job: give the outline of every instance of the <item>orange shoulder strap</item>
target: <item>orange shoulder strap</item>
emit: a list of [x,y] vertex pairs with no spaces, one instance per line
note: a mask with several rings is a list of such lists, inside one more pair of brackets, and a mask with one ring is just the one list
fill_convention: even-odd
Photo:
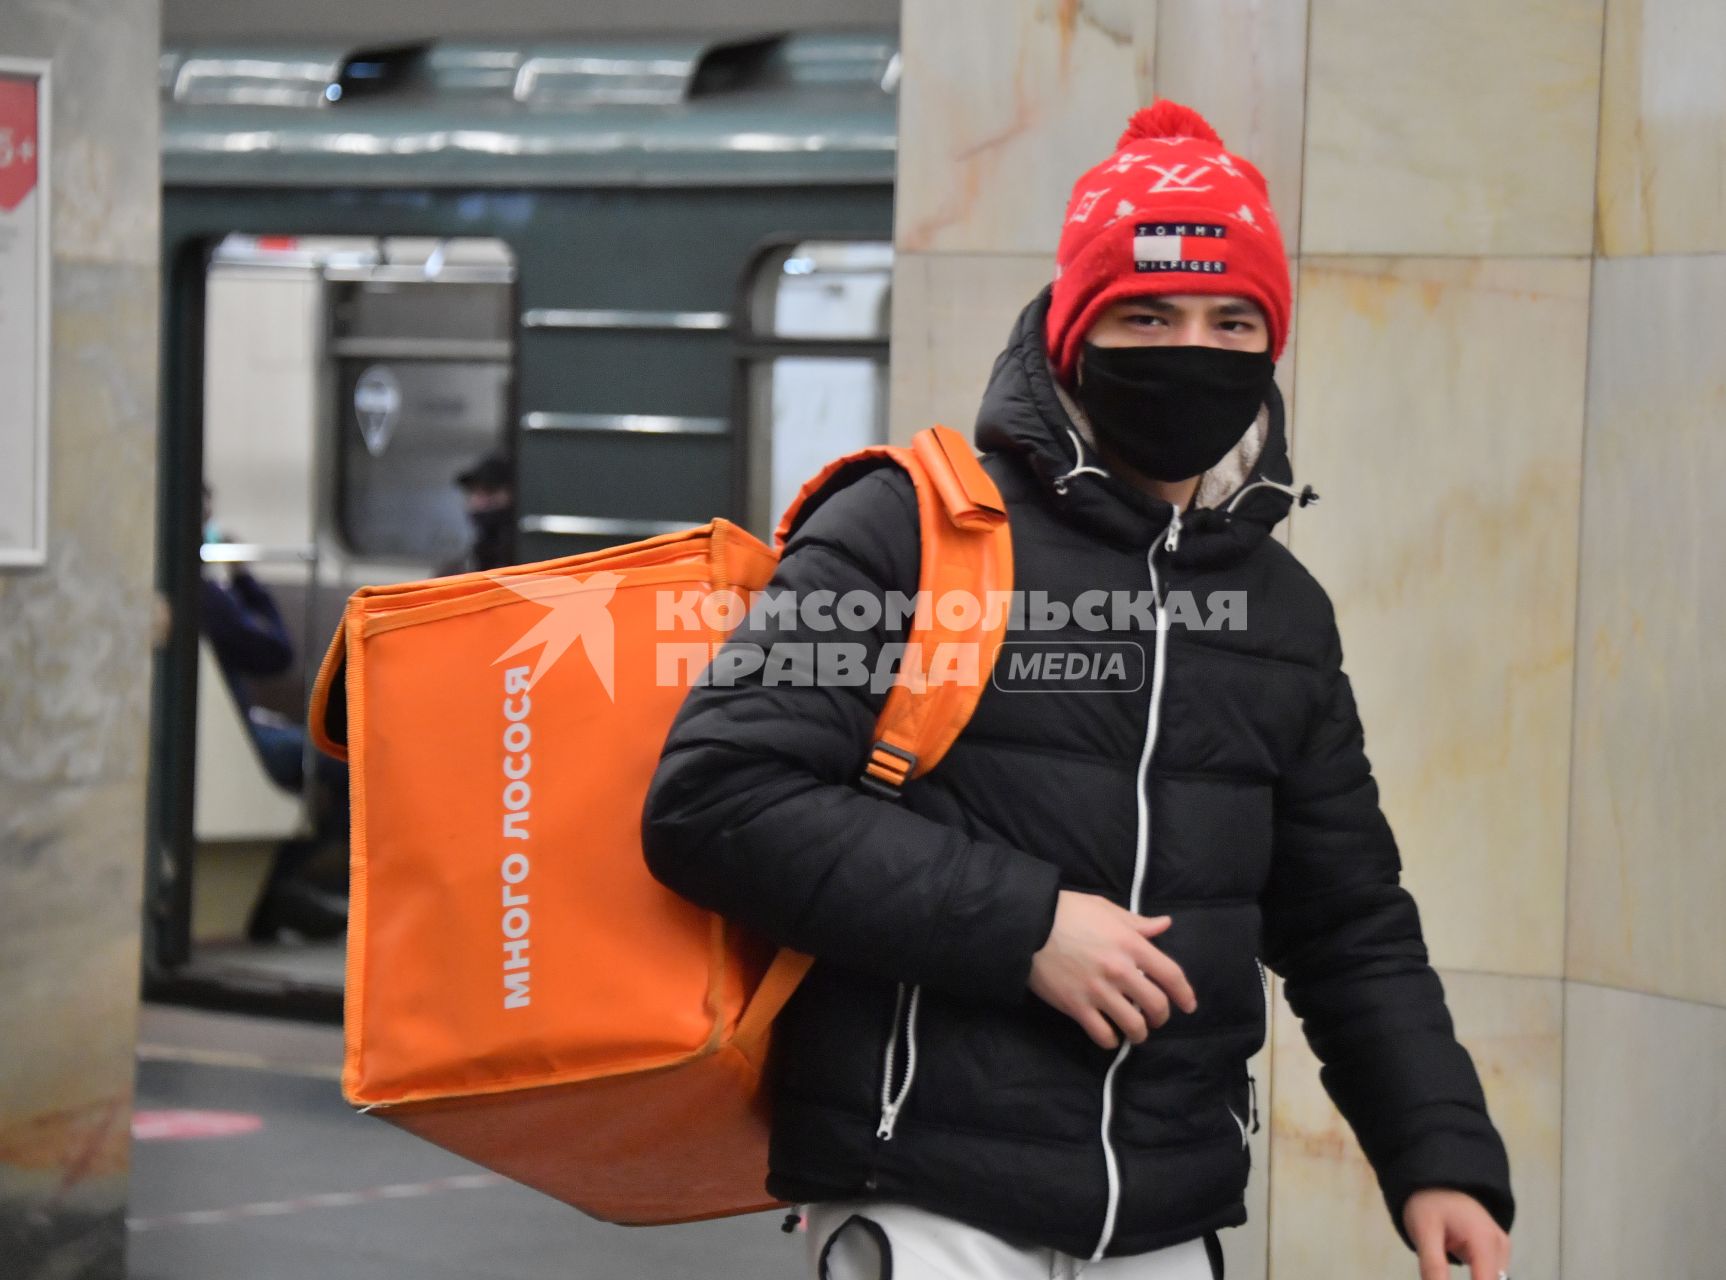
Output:
[[911,444],[908,471],[917,489],[922,548],[918,607],[913,617],[904,661],[876,724],[877,736],[861,781],[876,792],[895,797],[904,781],[927,772],[939,762],[967,724],[990,677],[1006,628],[1013,569],[1010,533],[1003,499],[960,433],[938,425],[919,432]]
[[[904,782],[933,768],[965,728],[990,675],[1006,629],[1008,596],[1013,584],[1012,549],[1004,502],[962,435],[940,424],[917,433],[910,447],[874,446],[833,461],[803,487],[788,508],[775,533],[775,548],[783,550],[805,504],[843,468],[871,459],[883,459],[903,468],[914,482],[922,546],[918,608],[913,615],[906,655],[875,726],[876,737],[860,783],[879,794],[896,799]],[[813,962],[810,956],[784,948],[778,951],[736,1031],[734,1044],[757,1065],[765,1056],[769,1027]]]
[[861,782],[881,795],[896,796],[903,782],[928,771],[942,758],[967,723],[990,676],[1005,630],[1013,573],[1011,543],[1004,502],[963,436],[940,424],[918,432],[909,447],[875,446],[833,461],[805,485],[787,509],[774,538],[782,550],[805,504],[842,469],[873,458],[891,462],[908,472],[916,492],[922,548],[918,600],[902,662],[876,726],[876,736]]

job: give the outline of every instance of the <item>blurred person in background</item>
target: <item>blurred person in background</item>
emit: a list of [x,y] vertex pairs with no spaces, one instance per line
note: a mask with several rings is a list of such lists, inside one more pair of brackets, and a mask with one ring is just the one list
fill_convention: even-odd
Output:
[[[283,674],[294,661],[294,645],[274,595],[242,564],[229,565],[225,582],[213,566],[204,565],[200,580],[200,628],[212,649],[267,774],[281,788],[297,795],[307,793],[305,726],[255,703],[249,681]],[[275,852],[271,869],[247,923],[247,936],[254,941],[271,941],[294,935],[318,939],[338,936],[346,929],[347,897],[314,880],[310,866],[323,841],[346,830],[348,781],[346,764],[316,753],[315,776],[318,785],[306,799],[316,817],[314,836],[284,841]],[[213,494],[207,482],[203,488],[204,543],[235,541],[213,518]]]
[[513,470],[508,455],[493,451],[454,477],[454,482],[461,491],[466,512],[473,531],[473,541],[464,556],[439,567],[436,577],[500,568],[514,563],[514,532],[515,508]]

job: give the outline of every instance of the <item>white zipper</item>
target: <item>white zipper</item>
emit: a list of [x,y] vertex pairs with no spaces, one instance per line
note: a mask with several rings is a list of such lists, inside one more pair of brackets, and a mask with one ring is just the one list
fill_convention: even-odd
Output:
[[1268,1046],[1270,1040],[1271,1026],[1271,999],[1267,972],[1261,960],[1255,957],[1255,964],[1258,970],[1263,998],[1264,1028],[1263,1045]]
[[[879,1140],[889,1140],[893,1137],[898,1117],[911,1089],[917,1062],[915,1027],[920,1001],[921,985],[910,987],[907,1013],[907,990],[904,983],[898,984],[892,1028],[885,1053],[881,1094],[882,1109],[876,1135]],[[904,1019],[906,1050],[906,1069],[904,1078],[896,1095],[893,1090],[893,1075],[897,1054],[902,1014]]]
[[[1138,913],[1149,852],[1150,818],[1147,784],[1149,765],[1157,737],[1166,663],[1167,620],[1154,559],[1160,544],[1178,545],[1180,514],[1178,507],[1172,512],[1170,525],[1151,544],[1146,560],[1151,579],[1157,629],[1154,647],[1152,686],[1144,742],[1136,774],[1138,815],[1134,874],[1128,910]],[[1119,1164],[1111,1139],[1114,1078],[1133,1045],[1124,1037],[1105,1077],[1101,1132],[1108,1182],[1108,1198],[1102,1230],[1091,1260],[1100,1262],[1114,1234],[1121,1192]]]

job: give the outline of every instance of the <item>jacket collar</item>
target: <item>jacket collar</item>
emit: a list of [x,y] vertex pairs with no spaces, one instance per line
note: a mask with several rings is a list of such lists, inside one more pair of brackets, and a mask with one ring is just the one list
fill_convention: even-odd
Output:
[[[1017,455],[1035,476],[1045,499],[1062,517],[1110,541],[1124,545],[1149,546],[1170,522],[1173,505],[1147,494],[1112,473],[1087,438],[1089,431],[1081,410],[1054,377],[1042,339],[1051,290],[1047,287],[1022,311],[992,373],[974,433],[979,449]],[[1228,563],[1243,557],[1267,537],[1295,501],[1281,395],[1273,384],[1264,408],[1221,462],[1206,472],[1183,518],[1175,562],[1200,566]]]

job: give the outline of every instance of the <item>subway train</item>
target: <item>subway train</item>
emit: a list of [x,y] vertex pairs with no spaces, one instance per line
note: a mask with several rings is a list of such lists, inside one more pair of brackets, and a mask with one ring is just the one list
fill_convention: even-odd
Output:
[[[279,850],[290,841],[339,877],[340,842],[321,841],[331,796],[271,774],[257,726],[300,724],[311,679],[346,598],[359,585],[430,577],[460,563],[475,536],[457,479],[482,467],[505,512],[504,555],[522,563],[625,542],[724,515],[764,535],[799,483],[828,457],[884,438],[898,51],[891,32],[520,44],[437,41],[369,49],[185,48],[162,53],[163,290],[158,584],[161,600],[152,721],[145,973],[152,998],[329,1018],[340,1012],[342,940],[256,939],[256,904]],[[292,644],[286,668],[242,683],[225,667],[202,602],[213,581],[231,593],[241,578],[267,594]]]

